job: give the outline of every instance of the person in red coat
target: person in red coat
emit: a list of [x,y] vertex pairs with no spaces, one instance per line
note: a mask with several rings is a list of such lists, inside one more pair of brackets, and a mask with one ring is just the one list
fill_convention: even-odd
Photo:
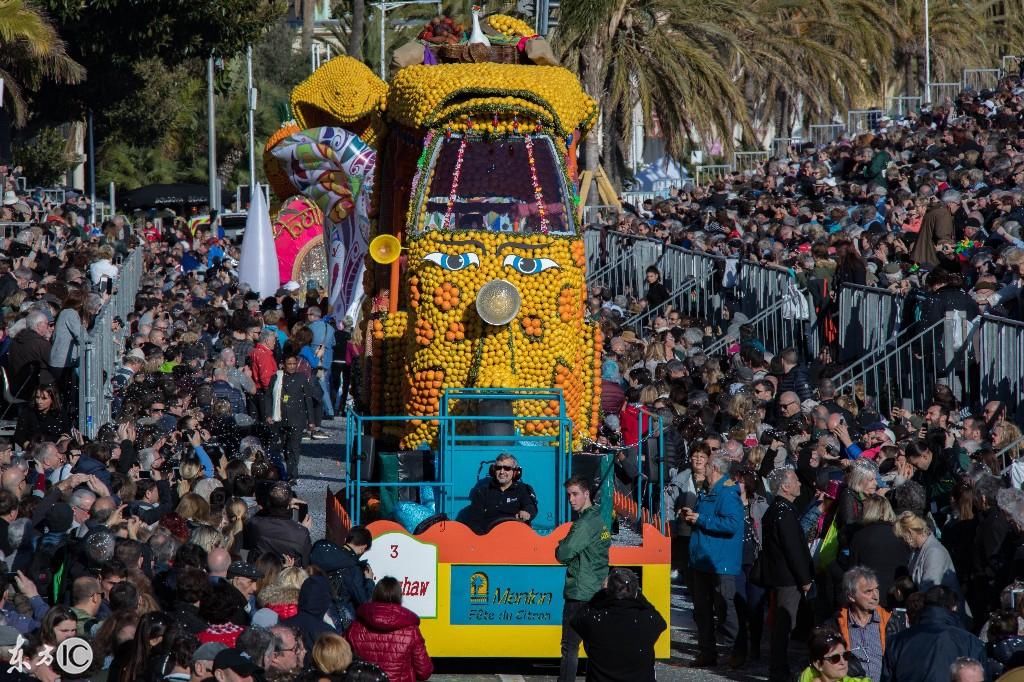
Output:
[[403,591],[400,584],[394,577],[384,577],[376,585],[370,602],[364,604],[357,609],[355,621],[347,633],[348,641],[357,657],[377,665],[387,674],[390,682],[417,682],[429,679],[433,671],[433,665],[418,627],[419,619],[417,615],[401,605]]

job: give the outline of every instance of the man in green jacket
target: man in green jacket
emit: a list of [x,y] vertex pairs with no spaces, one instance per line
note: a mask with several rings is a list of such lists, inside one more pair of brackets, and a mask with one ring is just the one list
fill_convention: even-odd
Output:
[[570,624],[578,611],[601,589],[608,574],[608,562],[611,535],[602,518],[599,510],[592,502],[589,482],[584,477],[572,476],[565,484],[570,506],[579,516],[573,523],[567,535],[557,546],[555,555],[557,560],[567,566],[562,623],[560,682],[573,682],[576,677],[580,637]]

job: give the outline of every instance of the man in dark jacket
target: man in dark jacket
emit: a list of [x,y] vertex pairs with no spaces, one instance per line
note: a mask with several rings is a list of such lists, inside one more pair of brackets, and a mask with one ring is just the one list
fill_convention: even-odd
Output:
[[470,504],[462,516],[466,524],[479,534],[486,533],[495,522],[501,519],[517,519],[528,524],[536,517],[538,510],[536,494],[530,485],[522,481],[522,470],[517,461],[512,455],[503,453],[498,455],[490,469],[490,475],[476,484],[470,492]]
[[790,347],[782,351],[779,356],[783,369],[783,373],[779,378],[776,394],[780,396],[783,392],[791,391],[796,393],[801,402],[814,398],[813,391],[806,368],[799,364],[799,357],[795,348]]
[[13,338],[7,355],[7,372],[12,394],[19,398],[29,399],[37,386],[41,383],[51,383],[53,378],[49,371],[49,360],[51,348],[50,338],[53,329],[49,319],[44,312],[36,310],[27,315],[25,328]]
[[208,623],[199,615],[199,604],[209,592],[210,588],[208,576],[203,571],[193,568],[187,568],[178,573],[176,585],[175,598],[171,611],[171,619],[177,622],[187,631],[193,635],[197,635],[208,627]]
[[667,626],[665,620],[640,592],[638,578],[634,572],[625,568],[616,568],[610,571],[605,588],[598,592],[574,617],[572,625],[582,638],[588,658],[587,682],[655,682],[655,643]]
[[324,633],[336,632],[337,631],[325,622],[324,617],[331,605],[331,590],[328,581],[325,577],[317,575],[310,577],[303,582],[298,596],[298,613],[290,618],[281,621],[281,625],[297,628],[301,632],[306,649],[312,651],[313,646],[319,636]]
[[308,567],[311,548],[309,529],[312,517],[308,514],[303,524],[295,521],[291,518],[292,492],[286,482],[277,482],[271,487],[267,497],[267,506],[246,522],[243,529],[243,547],[255,552],[248,559],[254,563],[258,555],[267,552],[294,557],[299,565]]
[[211,387],[214,399],[222,399],[227,401],[231,406],[231,410],[232,414],[246,414],[246,399],[243,393],[238,389],[231,385],[228,379],[228,369],[222,366],[218,366],[213,373],[213,380]]
[[778,469],[769,476],[769,488],[775,496],[763,518],[762,551],[751,571],[751,581],[773,590],[772,615],[773,629],[771,634],[769,680],[773,682],[789,682],[793,678],[789,666],[788,648],[791,633],[795,625],[801,597],[810,590],[813,577],[813,564],[793,501],[800,495],[800,481],[794,470]]
[[[302,438],[307,428],[311,431],[315,428],[315,402],[319,399],[309,379],[303,374],[298,372],[298,357],[290,354],[283,362],[284,372],[275,374],[268,389],[264,394],[265,403],[264,412],[269,423],[279,417],[278,425],[285,450],[288,475],[293,479],[297,477]],[[280,397],[280,404],[275,407],[275,400]]]
[[906,630],[892,637],[886,648],[880,682],[928,682],[949,678],[951,665],[960,657],[972,658],[984,666],[987,661],[985,646],[982,641],[961,627],[960,619],[955,610],[959,598],[956,593],[944,586],[938,585],[929,589],[925,596],[925,606],[914,625]]
[[354,621],[356,608],[371,600],[374,584],[372,569],[360,558],[372,547],[372,536],[364,526],[354,526],[348,532],[344,546],[339,547],[328,539],[320,539],[314,544],[310,557],[310,562],[325,572],[332,589],[335,614],[340,621],[341,629],[345,629]]

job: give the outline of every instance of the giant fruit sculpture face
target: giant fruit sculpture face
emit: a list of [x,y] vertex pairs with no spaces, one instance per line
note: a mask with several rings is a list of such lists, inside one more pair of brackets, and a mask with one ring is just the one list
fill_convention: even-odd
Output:
[[[319,70],[293,94],[293,108],[301,128],[334,124],[374,132],[374,147],[379,149],[374,187],[369,238],[388,234],[398,239],[403,249],[399,260],[368,261],[362,322],[366,329],[364,404],[372,414],[412,416],[412,421],[379,423],[375,428],[397,438],[404,449],[435,441],[441,396],[447,387],[561,388],[577,445],[584,436],[595,437],[598,422],[600,333],[585,317],[585,258],[583,241],[574,220],[576,199],[573,157],[580,137],[596,119],[596,107],[572,74],[561,67],[486,63],[409,66],[398,71],[390,86],[373,82],[362,66],[340,57]],[[276,146],[269,154],[287,187],[301,185],[307,163],[282,154]],[[512,404],[517,417],[558,417],[558,401],[522,400]],[[518,430],[529,435],[556,435],[559,422],[516,419]]]
[[[580,429],[588,431],[592,420],[594,363],[600,352],[595,346],[595,328],[583,321],[584,257],[582,240],[574,237],[538,234],[497,233],[479,230],[463,230],[451,232],[431,231],[410,242],[408,276],[405,286],[409,306],[407,330],[403,338],[408,365],[399,389],[410,415],[437,415],[440,393],[447,387],[558,387],[564,390],[568,415]],[[483,288],[491,282],[508,282],[518,291],[522,305],[508,323],[494,326],[483,321],[476,304]],[[541,401],[524,401],[515,405],[518,414],[554,416],[556,407]],[[406,436],[404,444],[410,447],[433,438],[433,425],[425,420]],[[524,421],[518,425],[527,433],[555,433],[553,422]],[[479,304],[501,310],[503,303],[483,302]]]

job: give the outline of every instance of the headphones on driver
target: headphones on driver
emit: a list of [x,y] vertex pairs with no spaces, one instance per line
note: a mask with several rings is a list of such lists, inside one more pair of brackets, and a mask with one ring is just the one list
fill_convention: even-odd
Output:
[[[513,468],[513,482],[517,482],[521,480],[522,476],[522,468],[518,465]],[[497,462],[493,462],[495,463],[490,464],[488,471],[491,478],[497,480]]]

